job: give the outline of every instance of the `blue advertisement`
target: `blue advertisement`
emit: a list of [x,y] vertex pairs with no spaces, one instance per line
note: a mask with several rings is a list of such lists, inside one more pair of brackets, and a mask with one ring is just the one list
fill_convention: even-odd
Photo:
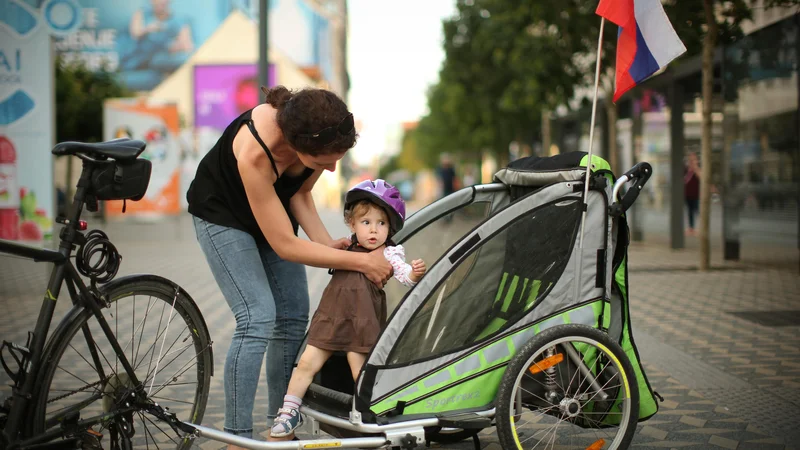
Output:
[[[0,12],[0,19],[6,15],[18,26],[30,26],[30,21],[15,11],[44,10],[43,5],[49,8],[48,12],[63,29],[55,42],[56,53],[66,62],[81,61],[91,70],[98,70],[103,67],[112,72],[118,72],[121,81],[130,89],[136,91],[150,91],[185,63],[191,56],[219,27],[234,10],[247,14],[255,22],[258,18],[258,2],[253,0],[70,0],[49,1],[37,0],[5,0],[4,4],[16,5]],[[269,31],[270,45],[283,53],[300,66],[317,66],[329,81],[333,75],[330,44],[331,40],[329,20],[303,0],[270,0]]]
[[110,71],[119,72],[120,78],[133,91],[150,91],[177,69],[212,35],[233,9],[241,6],[242,2],[233,0],[137,0],[119,1],[97,0],[75,0],[82,7],[81,22],[77,31],[62,37],[56,41],[56,52],[67,62],[79,60],[95,71],[104,66]]

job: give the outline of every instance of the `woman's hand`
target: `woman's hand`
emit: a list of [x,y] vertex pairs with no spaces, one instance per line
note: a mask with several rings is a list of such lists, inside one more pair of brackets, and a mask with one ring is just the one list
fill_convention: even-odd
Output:
[[390,278],[392,277],[393,269],[391,265],[386,259],[383,252],[383,247],[366,254],[367,263],[362,271],[367,278],[381,288],[383,288]]
[[351,245],[351,241],[350,238],[343,238],[332,240],[328,243],[328,246],[335,249],[345,250]]

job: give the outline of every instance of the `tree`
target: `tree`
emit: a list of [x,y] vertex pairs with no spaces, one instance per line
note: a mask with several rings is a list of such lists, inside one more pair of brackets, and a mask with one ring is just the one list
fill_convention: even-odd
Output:
[[[109,98],[130,96],[130,91],[118,82],[114,74],[106,70],[92,71],[87,68],[81,63],[66,64],[60,59],[56,64],[55,71],[56,117],[56,136],[57,142],[71,141],[100,142],[103,138],[103,109],[104,101]],[[71,198],[72,158],[67,161],[67,168],[66,199]]]
[[[428,104],[430,112],[420,123],[420,146],[427,151],[432,150],[474,153],[490,149],[504,164],[510,143],[531,141],[540,130],[542,110],[564,104],[573,97],[576,87],[591,81],[594,60],[575,56],[596,52],[599,20],[594,13],[594,5],[578,0],[564,0],[555,8],[546,2],[533,2],[522,0],[457,0],[458,15],[443,22],[445,58],[438,83],[429,92]],[[610,35],[606,45],[614,45]]]

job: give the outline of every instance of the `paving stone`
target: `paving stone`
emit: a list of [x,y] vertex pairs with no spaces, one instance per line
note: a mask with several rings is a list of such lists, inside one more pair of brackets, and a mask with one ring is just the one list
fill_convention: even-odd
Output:
[[702,427],[706,424],[706,420],[693,417],[689,416],[682,416],[679,421],[686,424],[696,427]]
[[740,443],[737,441],[717,436],[712,436],[709,440],[709,444],[715,445],[721,447],[729,449],[736,449]]

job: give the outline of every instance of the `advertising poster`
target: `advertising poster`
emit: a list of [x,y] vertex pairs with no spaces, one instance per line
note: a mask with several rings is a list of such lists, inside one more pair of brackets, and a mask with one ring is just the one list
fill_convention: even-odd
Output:
[[[96,70],[104,66],[110,71],[117,72],[128,88],[135,91],[150,91],[185,63],[198,48],[204,44],[234,10],[240,10],[256,20],[258,2],[247,0],[60,0],[75,3],[81,12],[74,31],[62,34],[56,41],[56,53],[66,61],[82,61],[89,69]],[[270,44],[293,58],[298,65],[318,65],[328,79],[334,76],[330,59],[330,26],[327,19],[318,13],[304,0],[271,0],[269,20]],[[1,0],[5,2],[16,1],[27,4],[35,4],[41,0]]]
[[112,72],[119,71],[120,79],[133,91],[150,91],[182,65],[214,32],[240,2],[229,0],[132,0],[120,1],[98,0],[73,0],[82,7],[82,19],[79,29],[56,40],[56,52],[66,61],[82,61],[89,69],[96,70],[104,66]]
[[[140,157],[152,161],[152,170],[148,189],[144,198],[136,202],[127,201],[125,215],[155,217],[178,214],[181,208],[180,198],[181,184],[180,180],[182,149],[180,137],[179,120],[177,105],[170,103],[157,102],[138,99],[115,99],[106,101],[104,108],[104,140],[126,137],[142,140],[147,144],[146,150]],[[122,215],[123,201],[108,201],[104,204],[106,217],[117,217]]]
[[54,144],[53,109],[53,94],[51,36],[72,32],[80,21],[79,9],[73,0],[51,0],[35,2],[16,0],[0,0],[0,95],[0,239],[32,241],[48,240],[52,237],[54,208],[53,161],[51,150]]
[[[242,113],[258,104],[262,95],[258,79],[258,68],[256,64],[237,64],[235,65],[195,65],[194,70],[195,118],[194,123],[197,128],[207,127],[222,132],[228,124]],[[275,65],[269,64],[269,87],[274,86],[276,80]]]

